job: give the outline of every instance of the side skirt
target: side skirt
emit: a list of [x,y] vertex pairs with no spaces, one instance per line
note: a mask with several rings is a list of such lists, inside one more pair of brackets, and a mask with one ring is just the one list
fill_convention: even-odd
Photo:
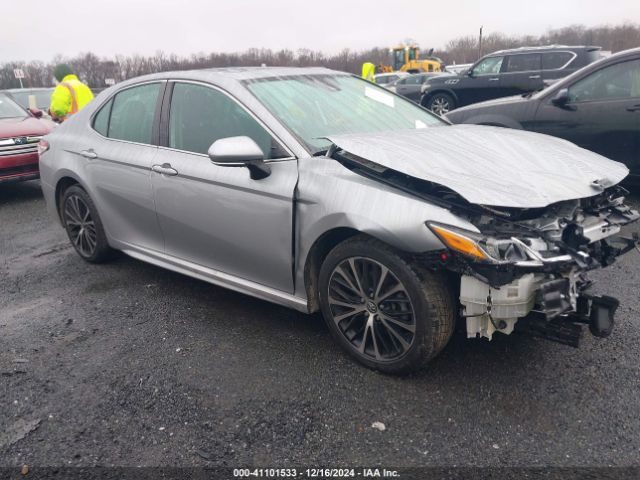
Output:
[[116,248],[128,255],[139,260],[219,286],[293,309],[305,313],[309,313],[307,300],[251,281],[170,256],[162,253],[118,242],[113,242],[120,244]]

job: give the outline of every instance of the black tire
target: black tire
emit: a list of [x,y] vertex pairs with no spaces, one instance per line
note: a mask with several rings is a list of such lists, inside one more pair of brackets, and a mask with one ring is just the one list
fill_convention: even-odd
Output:
[[[319,299],[322,312],[331,334],[346,351],[364,365],[386,373],[401,374],[420,369],[441,352],[450,339],[455,325],[453,294],[447,276],[422,269],[411,263],[390,246],[365,235],[358,235],[347,240],[330,251],[321,267],[319,277]],[[364,297],[358,293],[367,290]],[[369,288],[375,283],[375,288]]]
[[456,108],[456,103],[454,98],[449,94],[443,92],[439,92],[430,96],[427,100],[424,106],[428,109],[440,116],[444,115],[450,112]]
[[66,189],[61,197],[60,206],[61,219],[70,241],[78,254],[85,260],[91,263],[101,263],[111,259],[114,252],[109,246],[103,226],[94,203],[84,189],[78,185],[73,185]]

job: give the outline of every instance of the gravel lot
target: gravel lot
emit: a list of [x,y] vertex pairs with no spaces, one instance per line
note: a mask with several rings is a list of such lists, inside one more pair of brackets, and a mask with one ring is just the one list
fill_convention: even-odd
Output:
[[[455,338],[440,357],[418,375],[399,379],[375,373],[354,363],[334,345],[320,317],[304,315],[151,266],[124,256],[102,267],[84,263],[70,247],[64,231],[47,216],[37,181],[0,187],[0,466],[44,465],[246,466],[417,466],[426,465],[531,466],[640,465],[640,255],[633,251],[607,270],[592,275],[599,282],[594,291],[615,295],[621,300],[617,328],[610,339],[600,340],[587,335],[580,350],[526,337],[497,335],[493,342]],[[372,428],[372,422],[383,422],[385,431]]]

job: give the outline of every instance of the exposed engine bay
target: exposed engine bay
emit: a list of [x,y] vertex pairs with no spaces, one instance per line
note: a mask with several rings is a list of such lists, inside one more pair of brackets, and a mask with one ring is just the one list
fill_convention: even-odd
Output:
[[588,290],[591,285],[586,272],[613,264],[617,257],[634,249],[640,251],[638,234],[626,237],[620,234],[622,227],[638,220],[640,214],[623,203],[626,189],[617,185],[606,188],[593,182],[593,196],[559,202],[540,208],[521,208],[488,206],[471,203],[448,187],[404,174],[356,156],[335,147],[327,154],[356,173],[386,184],[445,208],[475,226],[480,233],[430,222],[426,224],[448,249],[428,255],[422,260],[435,269],[445,269],[459,275],[461,315],[466,321],[468,338],[484,337],[490,340],[495,332],[507,334],[519,331],[578,347],[583,324],[587,324],[595,336],[608,336],[611,332],[618,301],[611,297],[591,295]]

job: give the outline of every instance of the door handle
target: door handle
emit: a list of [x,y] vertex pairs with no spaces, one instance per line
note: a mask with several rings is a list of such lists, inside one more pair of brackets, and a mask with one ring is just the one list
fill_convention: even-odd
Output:
[[169,176],[174,176],[178,175],[178,171],[171,167],[171,165],[167,163],[160,165],[153,165],[151,169],[155,172],[158,173]]
[[538,75],[533,75],[529,76],[529,79],[538,79],[542,76]]
[[89,150],[84,150],[80,152],[81,153],[79,154],[88,159],[94,159],[98,158],[98,154],[92,149],[87,149]]
[[489,78],[488,81],[499,81],[499,78]]
[[637,105],[636,105],[629,107],[626,108],[627,111],[632,112],[639,111],[640,109],[640,104],[639,104]]

